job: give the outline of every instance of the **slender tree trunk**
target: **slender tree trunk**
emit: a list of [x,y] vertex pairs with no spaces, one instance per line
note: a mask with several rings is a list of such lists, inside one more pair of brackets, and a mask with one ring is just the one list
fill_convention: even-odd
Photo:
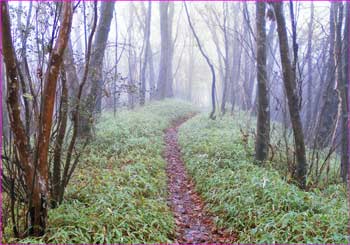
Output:
[[[137,88],[135,82],[136,64],[136,60],[135,56],[136,56],[135,52],[132,47],[129,48],[128,57],[128,107],[129,109],[133,109],[135,105],[135,100],[134,102],[136,91],[137,93]],[[134,16],[133,18],[134,12],[134,8],[133,3],[130,3],[129,7],[130,13],[129,19],[128,34],[128,43],[131,44],[133,40]]]
[[274,56],[276,52],[277,47],[277,43],[275,46],[274,36],[276,31],[276,23],[275,21],[271,21],[268,34],[267,35],[267,77],[268,81],[271,81],[272,79],[274,63]]
[[161,40],[161,52],[159,72],[158,80],[157,85],[157,89],[156,98],[160,100],[169,97],[173,97],[172,84],[172,68],[171,70],[172,62],[172,56],[173,51],[171,45],[172,47],[172,37],[171,30],[172,20],[170,11],[171,9],[171,2],[159,2],[160,12],[160,18]]
[[102,101],[103,79],[102,72],[104,55],[106,48],[111,22],[112,21],[115,2],[111,1],[112,2],[101,2],[101,18],[97,27],[97,29],[94,44],[92,62],[90,70],[92,84],[90,94],[94,96],[95,100],[95,108],[90,108],[90,112],[94,110],[98,113],[100,113],[102,109]]
[[[240,102],[239,94],[236,93],[238,88],[240,87],[240,74],[241,70],[242,50],[242,45],[239,50],[237,47],[238,56],[236,56],[235,62],[233,62],[232,70],[233,72],[232,76],[233,78],[230,84],[231,84],[231,105],[232,105],[231,109],[231,113],[233,113],[236,102]],[[239,46],[237,41],[236,47]]]
[[255,147],[256,154],[255,156],[256,160],[262,162],[266,160],[268,156],[269,149],[270,133],[270,112],[269,105],[268,84],[266,66],[267,61],[266,54],[266,29],[265,12],[266,4],[263,2],[256,2],[256,12],[257,48],[257,63],[258,99],[258,107],[257,130],[257,135]]
[[216,80],[214,67],[209,59],[209,58],[203,49],[199,39],[195,31],[191,21],[189,13],[187,7],[186,3],[184,2],[187,18],[190,28],[191,29],[197,43],[199,49],[202,55],[206,61],[210,69],[212,76],[211,98],[212,100],[212,110],[210,114],[210,118],[213,119],[215,119],[216,106],[215,102],[216,86]]
[[[312,118],[316,119],[312,121],[310,127],[310,128],[314,128],[314,130],[310,130],[309,135],[310,136],[314,135],[315,140],[316,140],[317,130],[319,123],[318,121],[319,115],[318,116],[320,104],[322,103],[322,95],[325,89],[324,89],[326,81],[325,82],[325,77],[327,72],[327,68],[328,62],[323,60],[326,60],[326,52],[323,52],[320,59],[319,60],[323,61],[320,69],[321,73],[319,76],[319,83],[318,90],[315,94],[314,102],[312,108]],[[326,50],[328,49],[329,43],[327,40],[326,42],[323,46],[323,49]]]
[[299,112],[299,100],[296,88],[297,88],[296,84],[295,75],[293,72],[292,65],[289,56],[288,38],[285,19],[283,12],[283,2],[274,2],[272,4],[274,8],[276,17],[280,48],[280,53],[283,73],[283,77],[284,85],[288,101],[289,112],[292,124],[293,131],[294,135],[295,146],[297,165],[296,175],[296,179],[299,185],[304,190],[306,186],[306,176],[307,164],[306,160],[304,139],[301,120]]
[[169,69],[167,62],[169,55],[170,48],[169,46],[170,42],[168,39],[168,10],[169,2],[159,2],[160,21],[161,41],[161,52],[160,57],[159,72],[157,86],[156,98],[159,99],[163,99],[167,96],[165,95],[166,91],[166,87],[167,79],[168,79],[167,74],[169,73],[168,69]]
[[231,5],[232,7],[232,14],[234,17],[234,23],[232,28],[234,30],[232,38],[233,47],[232,54],[231,61],[229,64],[230,68],[229,69],[229,84],[228,89],[230,92],[226,99],[231,101],[231,112],[235,111],[234,110],[237,99],[237,96],[236,91],[239,86],[240,71],[241,59],[242,55],[240,51],[242,50],[242,45],[239,44],[238,37],[238,18],[239,14],[238,11],[239,3],[236,4],[238,5]]
[[115,28],[116,35],[115,39],[116,37],[115,44],[116,42],[115,51],[115,72],[113,86],[113,108],[114,116],[116,116],[117,107],[119,95],[120,92],[117,91],[117,82],[119,81],[118,72],[118,28],[117,11],[115,7],[114,12],[115,24],[116,30]]
[[[216,22],[212,22],[212,24],[211,25],[208,21],[207,25],[211,32],[213,39],[213,41],[215,45],[217,57],[219,65],[219,73],[221,84],[221,93],[222,94],[224,93],[225,75],[225,69],[223,63],[223,59],[225,63],[225,58],[220,48],[220,43],[217,35],[217,31],[215,27],[214,27],[219,21],[218,19]],[[222,103],[222,97],[224,96],[221,96],[221,105]],[[220,107],[221,112],[222,111],[221,108],[222,104]]]
[[330,18],[330,29],[329,36],[330,40],[329,53],[329,59],[327,67],[326,82],[326,87],[324,91],[323,97],[324,101],[321,111],[319,114],[318,119],[319,123],[317,127],[316,144],[317,148],[324,148],[330,143],[331,139],[331,135],[334,130],[335,124],[336,115],[338,114],[338,99],[337,94],[335,90],[335,72],[336,68],[334,60],[334,54],[335,32],[335,3],[331,1]]
[[25,78],[22,73],[22,69],[26,67],[25,66],[27,61],[27,39],[29,31],[31,14],[32,10],[32,2],[30,2],[29,9],[29,10],[26,23],[25,30],[22,30],[23,29],[21,19],[21,15],[23,11],[22,7],[22,3],[20,1],[19,6],[19,11],[17,11],[17,26],[18,30],[21,30],[21,36],[20,34],[22,45],[21,56],[22,62],[18,62],[20,68],[21,67],[18,71],[20,77],[22,92],[23,99],[24,103],[25,117],[25,125],[26,133],[28,138],[30,137],[31,119],[30,104],[31,106],[30,100],[27,95],[29,94],[27,88],[27,82],[29,79],[30,74],[25,74]]
[[59,120],[57,128],[58,132],[56,138],[53,156],[53,164],[52,181],[51,186],[52,184],[51,206],[56,207],[59,202],[60,193],[61,175],[61,160],[63,141],[65,137],[67,125],[68,115],[68,93],[66,75],[65,69],[61,69],[61,83],[62,88],[61,97],[61,102],[59,112],[58,120]]
[[221,107],[220,109],[222,114],[224,115],[226,111],[226,105],[228,94],[229,84],[231,81],[230,76],[231,78],[232,74],[230,74],[231,69],[230,54],[229,50],[230,48],[228,33],[227,29],[228,7],[226,2],[224,3],[223,4],[223,25],[224,43],[225,51],[224,66],[225,64],[224,71],[224,75],[222,95]]
[[349,50],[348,46],[349,36],[349,16],[350,6],[347,1],[345,7],[346,8],[345,15],[346,16],[345,23],[344,34],[343,36],[344,40],[342,43],[342,37],[341,33],[342,31],[343,11],[344,5],[340,2],[337,3],[338,11],[338,15],[336,18],[336,34],[335,51],[336,75],[336,80],[339,99],[341,106],[341,123],[342,127],[341,142],[341,176],[344,183],[348,180],[347,179],[349,168],[349,154],[348,150],[349,144],[349,137],[348,116],[349,112],[348,103],[348,89],[349,69],[348,60]]
[[187,70],[188,76],[187,74],[188,80],[187,84],[188,82],[187,96],[186,96],[188,101],[191,101],[192,99],[192,92],[194,68],[194,61],[195,63],[194,56],[194,46],[193,39],[192,37],[188,37],[190,38],[189,51],[189,57],[188,72]]
[[[245,92],[247,100],[246,102],[248,107],[252,112],[252,114],[257,115],[256,101],[257,97],[258,96],[253,96],[254,86],[255,88],[256,67],[255,63],[253,45],[250,46],[252,46],[252,50],[247,50],[245,53],[246,63],[245,72],[245,76],[246,78],[244,82]],[[250,21],[250,16],[247,4],[246,2],[243,2],[243,13],[244,29],[248,31],[247,36],[248,41],[249,43],[253,43],[252,39],[253,33],[253,32]],[[268,81],[270,81],[269,78],[269,72],[267,73],[268,77]],[[269,34],[268,36],[268,44],[269,42]],[[268,61],[267,59],[267,64],[269,64],[269,60]],[[248,54],[251,53],[251,55]]]
[[169,7],[168,26],[168,37],[170,50],[169,51],[168,66],[168,70],[166,88],[166,97],[172,97],[174,96],[173,85],[174,81],[173,66],[174,52],[174,48],[175,40],[174,42],[172,37],[173,29],[174,9],[174,2],[170,1],[169,3]]
[[[214,27],[219,21],[218,18],[216,22],[212,22],[212,25],[208,20],[207,25],[211,32],[213,39],[213,41],[215,45],[217,57],[219,65],[219,73],[221,84],[221,91],[219,88],[219,92],[220,90],[222,95],[224,93],[225,75],[225,68],[223,64],[223,59],[225,63],[225,58],[220,48],[220,43],[217,35],[217,31],[215,27]],[[221,108],[223,100],[222,99],[223,96],[220,97],[222,98],[218,98],[221,100],[221,104],[220,109],[222,112]]]
[[[68,44],[65,50],[64,55],[63,61],[63,65],[66,75],[68,83],[67,85],[68,93],[69,97],[72,99],[76,97],[79,85],[79,80],[74,58],[73,55],[73,50],[72,46],[71,39],[69,39]],[[72,104],[76,103],[75,101],[71,101],[73,102]]]
[[140,105],[144,105],[145,104],[146,92],[146,70],[148,61],[148,57],[150,54],[150,43],[151,15],[152,4],[151,1],[148,1],[148,10],[146,18],[145,33],[144,37],[144,41],[146,45],[145,50],[144,60],[143,61],[141,73],[141,79],[140,98]]
[[313,97],[312,90],[313,83],[312,85],[313,77],[312,56],[312,43],[313,31],[314,5],[313,1],[311,1],[310,6],[310,20],[308,30],[308,42],[307,61],[308,71],[307,92],[307,99],[308,99],[306,115],[306,124],[305,129],[309,129],[310,127],[311,118],[312,114],[312,101]]
[[[60,185],[60,190],[59,203],[62,203],[65,189],[74,170],[79,160],[79,153],[72,165],[71,163],[72,155],[75,148],[76,143],[79,131],[79,124],[80,118],[81,112],[80,108],[83,89],[87,81],[89,68],[90,68],[90,64],[92,47],[92,39],[93,39],[97,24],[97,2],[95,0],[93,10],[93,20],[91,28],[91,32],[89,36],[87,46],[85,58],[85,65],[82,77],[81,82],[77,91],[76,99],[76,103],[74,104],[74,108],[71,113],[71,118],[73,129],[71,138],[68,147]],[[88,141],[84,141],[86,142],[82,148],[84,149]]]
[[148,59],[148,65],[149,77],[149,81],[150,93],[149,91],[150,100],[154,100],[155,98],[156,93],[155,80],[155,75],[153,59],[153,55],[154,55],[152,51],[151,44],[150,47],[150,53]]
[[349,46],[350,38],[349,34],[350,28],[349,24],[350,8],[350,3],[348,0],[345,4],[346,9],[345,13],[346,19],[345,17],[344,40],[343,42],[344,48],[343,52],[344,56],[344,82],[343,80],[344,87],[343,91],[345,94],[344,96],[346,103],[343,102],[342,106],[344,112],[347,112],[343,116],[343,136],[342,143],[343,141],[342,148],[342,173],[343,180],[348,182],[348,191],[349,189],[350,182],[349,178],[350,160],[349,161],[350,155],[350,119],[349,115],[350,107],[350,102],[349,98],[350,94],[350,86],[349,88],[350,80],[350,68],[349,61],[350,51]]

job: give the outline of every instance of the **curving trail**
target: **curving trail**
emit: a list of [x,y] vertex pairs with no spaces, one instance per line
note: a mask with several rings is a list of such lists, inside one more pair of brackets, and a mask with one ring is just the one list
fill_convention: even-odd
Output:
[[188,119],[188,118],[182,118],[174,122],[165,132],[165,136],[164,138],[166,145],[164,156],[167,162],[168,191],[169,195],[168,202],[174,214],[177,229],[176,230],[176,238],[178,243],[231,243],[236,240],[234,235],[226,232],[222,230],[218,230],[215,226],[209,214],[205,212],[203,202],[198,194],[195,190],[194,184],[190,178],[187,175],[184,164],[182,160],[180,148],[178,144],[178,139],[177,135],[178,131],[178,127]]

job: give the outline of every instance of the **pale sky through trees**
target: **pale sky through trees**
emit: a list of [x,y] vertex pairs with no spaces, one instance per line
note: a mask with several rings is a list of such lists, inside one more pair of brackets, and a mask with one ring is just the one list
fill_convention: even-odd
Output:
[[[182,2],[174,1],[175,11],[173,25],[173,40],[177,32],[177,37],[175,45],[174,61],[175,86],[183,90],[182,80],[186,77],[185,73],[188,62],[188,53],[187,51],[189,44],[188,38],[192,35],[189,30]],[[222,2],[187,2],[192,20],[205,49],[215,64],[216,71],[218,71],[218,58],[210,29],[206,23],[204,18],[208,19],[208,9],[213,9],[217,12],[219,16],[222,16]],[[145,18],[140,8],[143,3],[147,9],[147,2],[122,2],[115,3],[115,8],[117,12],[119,46],[118,50],[121,52],[124,42],[127,43],[127,36],[130,5],[134,7],[136,11],[133,17],[135,21],[136,28],[134,32],[135,40],[132,44],[138,54],[142,48],[143,32],[138,20]],[[204,106],[210,106],[210,73],[206,66],[204,59],[200,55],[198,49],[194,49],[195,58],[193,98],[200,104]],[[307,46],[307,36],[310,7],[310,2],[295,2],[297,27],[299,48],[299,56],[305,55]],[[327,35],[329,22],[329,2],[314,2],[315,8],[315,19],[313,40],[317,43],[322,38]],[[154,55],[155,62],[159,61],[160,45],[159,6],[159,2],[153,2],[152,7],[151,30],[151,44]],[[81,4],[74,15],[71,38],[75,53],[80,44],[84,49],[83,9]],[[115,20],[113,16],[108,39],[108,45],[105,59],[106,65],[106,70],[111,70],[114,64],[114,52],[116,31]],[[243,29],[242,3],[238,2],[230,2],[230,4],[239,4],[239,15],[238,24],[234,25],[241,34],[240,41],[246,49],[251,49],[247,44],[243,35],[249,31]],[[118,69],[122,76],[127,76],[128,72],[127,61],[124,50],[124,55],[121,59]],[[248,6],[252,28],[255,28],[254,22],[255,6],[255,2],[248,2]],[[86,2],[87,23],[91,22],[92,2]],[[216,24],[210,23],[210,27],[216,29],[218,33],[219,42],[223,45],[223,36],[220,32],[220,27]],[[285,5],[285,12],[287,23],[288,32],[290,35],[290,23],[288,6]],[[10,6],[18,6],[18,1],[11,1]],[[218,92],[221,88],[221,84],[220,77],[218,77]],[[28,7],[28,2],[21,2],[24,7]],[[269,27],[269,22],[267,22],[267,32]],[[22,16],[23,22],[26,16]],[[280,72],[276,66],[276,72]],[[178,71],[175,70],[178,66]]]

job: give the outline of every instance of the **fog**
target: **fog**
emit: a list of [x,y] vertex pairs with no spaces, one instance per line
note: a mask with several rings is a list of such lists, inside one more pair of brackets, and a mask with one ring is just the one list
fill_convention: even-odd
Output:
[[[224,51],[223,14],[226,3],[229,9],[228,18],[228,34],[233,38],[235,32],[237,41],[229,48],[237,49],[239,53],[246,53],[250,63],[255,63],[255,45],[249,29],[244,25],[243,2],[206,2],[196,1],[187,3],[193,23],[204,49],[214,64],[217,77],[217,100],[220,101],[222,94],[223,77],[220,70],[220,61],[222,69]],[[192,85],[191,100],[197,104],[206,107],[210,106],[210,88],[211,84],[210,71],[199,51],[189,28],[184,9],[183,2],[175,1],[174,6],[174,15],[172,25],[172,37],[174,44],[173,73],[174,82],[173,87],[175,97],[186,98],[188,86],[188,79],[191,75]],[[122,77],[128,77],[128,51],[131,47],[138,59],[144,54],[144,27],[147,2],[122,2],[115,2],[115,10],[109,31],[107,47],[105,51],[104,63],[105,79],[114,80],[110,74],[116,64],[115,51],[116,47],[120,56],[120,60],[118,64],[118,71]],[[75,10],[73,21],[71,37],[76,62],[82,61],[85,54],[86,45],[85,40],[89,37],[84,32],[84,8],[85,8],[87,31],[91,28],[93,6],[93,2],[81,2]],[[300,60],[306,56],[307,50],[308,24],[310,16],[310,2],[295,2],[294,4]],[[328,34],[329,17],[329,2],[315,2],[313,37],[314,46],[321,47]],[[152,8],[151,27],[150,36],[152,52],[154,63],[154,71],[157,79],[159,71],[160,47],[160,29],[159,2],[152,2]],[[273,72],[277,77],[269,84],[273,96],[280,96],[282,83],[279,57],[275,54],[275,63],[273,67]],[[49,30],[53,19],[47,19],[45,10],[41,9],[38,14],[39,23],[45,30]],[[255,28],[255,2],[246,2],[250,23],[253,33]],[[22,24],[25,24],[25,15],[28,10],[29,2],[21,2],[11,1],[10,5],[14,10],[19,6],[23,6]],[[243,88],[245,81],[245,67],[240,67],[238,79],[236,84],[237,88]],[[288,33],[291,34],[290,11],[285,3],[285,12],[287,23]],[[312,55],[315,63],[323,49],[319,47]],[[36,55],[29,55],[33,65],[38,62]],[[255,83],[250,101],[254,103],[256,91]],[[194,61],[191,71],[189,71],[190,54],[192,54]],[[140,82],[140,68],[137,69],[135,80]],[[126,96],[122,94],[122,104],[126,103]],[[233,59],[240,59],[244,61],[245,57],[229,57]],[[34,35],[29,34],[29,40],[34,41]],[[128,36],[132,32],[131,44],[128,41]],[[43,35],[49,37],[50,31],[46,31]],[[267,22],[267,32],[269,31],[270,21]],[[33,3],[35,8],[42,3]],[[238,95],[239,101],[246,100]],[[272,38],[277,39],[277,31]],[[302,71],[302,77],[306,77],[306,73]],[[215,41],[219,45],[219,50],[215,45]],[[36,17],[34,14],[32,20],[33,23]],[[116,33],[118,37],[118,43],[116,43]],[[82,71],[82,67],[76,67]],[[275,52],[277,47],[272,51]]]

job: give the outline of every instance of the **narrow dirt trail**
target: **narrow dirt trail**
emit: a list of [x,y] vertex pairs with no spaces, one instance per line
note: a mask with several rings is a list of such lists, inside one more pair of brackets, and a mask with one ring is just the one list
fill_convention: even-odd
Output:
[[174,122],[165,132],[165,136],[164,138],[166,145],[164,156],[167,161],[168,190],[169,194],[168,202],[174,214],[176,225],[176,238],[178,243],[226,243],[235,241],[235,236],[224,231],[218,230],[215,226],[210,215],[207,214],[204,209],[204,204],[200,197],[195,190],[194,184],[188,176],[186,172],[185,166],[182,160],[180,148],[178,142],[178,129],[181,124],[185,122],[188,118],[183,118]]

